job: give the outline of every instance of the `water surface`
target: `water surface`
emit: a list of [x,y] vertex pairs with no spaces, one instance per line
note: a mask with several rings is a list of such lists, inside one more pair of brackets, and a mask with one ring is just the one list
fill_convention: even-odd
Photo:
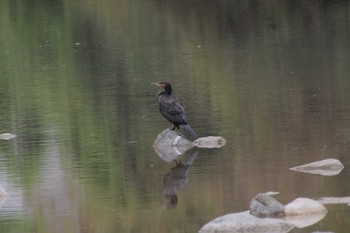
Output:
[[[279,191],[277,199],[285,204],[298,197],[349,196],[350,104],[350,56],[349,5],[347,1],[160,1],[156,0],[134,1],[119,0],[115,1],[36,1],[28,3],[8,0],[0,3],[1,18],[0,55],[0,133],[9,132],[16,134],[17,138],[7,141],[0,141],[0,183],[9,194],[0,210],[0,232],[196,232],[207,222],[221,215],[248,210],[250,199],[260,192]],[[161,80],[171,81],[175,94],[185,104],[188,121],[200,136],[221,135],[227,140],[225,147],[218,149],[203,149],[187,152],[182,160],[190,159],[192,165],[181,170],[159,158],[152,147],[155,138],[164,129],[171,126],[159,113],[155,96],[159,89],[149,84]],[[305,229],[296,229],[291,232],[331,231],[336,232],[349,232],[349,207],[345,205],[328,205],[328,215],[320,222]],[[343,162],[345,168],[338,176],[326,177],[288,171],[290,167],[331,157]],[[164,182],[179,175],[172,189]]]

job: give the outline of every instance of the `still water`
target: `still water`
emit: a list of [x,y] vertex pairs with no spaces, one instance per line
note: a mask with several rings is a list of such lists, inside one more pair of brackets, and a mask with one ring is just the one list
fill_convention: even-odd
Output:
[[[15,139],[0,142],[0,183],[9,194],[0,208],[0,232],[109,232],[182,233],[197,232],[204,224],[221,215],[248,210],[250,199],[260,192],[275,191],[280,193],[276,198],[284,204],[298,197],[316,198],[333,196],[342,197],[350,195],[349,177],[350,155],[350,6],[348,1],[336,0],[251,1],[243,0],[201,1],[197,0],[185,1],[149,0],[20,1],[5,0],[0,2],[0,107],[0,133],[9,132],[18,135]],[[220,135],[228,142],[223,148],[188,151],[182,160],[190,159],[191,163],[169,187],[169,179],[176,174],[175,162],[167,163],[158,157],[152,146],[157,135],[170,125],[159,113],[155,96],[159,90],[149,83],[162,80],[171,81],[174,93],[185,105],[188,120],[199,136]],[[346,205],[328,205],[328,213],[323,220],[309,227],[291,232],[329,231],[338,233],[350,231],[350,207]],[[331,157],[339,159],[346,167],[338,176],[326,177],[288,171],[294,166]]]

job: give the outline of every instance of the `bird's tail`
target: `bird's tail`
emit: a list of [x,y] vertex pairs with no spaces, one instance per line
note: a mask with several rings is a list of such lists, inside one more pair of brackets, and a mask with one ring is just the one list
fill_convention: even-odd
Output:
[[183,128],[186,134],[189,138],[189,139],[193,140],[197,139],[198,136],[197,135],[192,128],[188,125],[183,125]]

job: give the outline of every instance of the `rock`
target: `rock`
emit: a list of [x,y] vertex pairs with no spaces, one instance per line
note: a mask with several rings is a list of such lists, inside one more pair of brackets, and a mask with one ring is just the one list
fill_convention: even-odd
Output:
[[[295,227],[301,228],[312,225],[324,218],[327,213],[327,209],[320,203],[314,200],[307,198],[298,198],[293,201],[284,207],[276,200],[271,195],[275,193],[270,192],[266,193],[260,193],[252,199],[250,206],[250,215],[248,211],[239,213],[228,214],[217,218],[204,225],[200,230],[199,233],[230,233],[234,232],[257,233],[262,233],[267,232],[272,233],[277,232],[275,233],[289,232]],[[273,216],[284,215],[284,218],[270,218]],[[259,216],[265,216],[262,218]],[[269,216],[268,218],[264,217]]]
[[222,147],[226,144],[226,140],[222,137],[218,136],[209,136],[207,137],[202,137],[197,139],[193,142],[195,146],[196,146],[199,148],[220,148]]
[[266,193],[261,193],[257,195],[251,200],[250,207],[250,213],[255,216],[259,217],[272,216],[282,216],[284,213],[284,206],[274,198]]
[[161,158],[166,162],[171,162],[178,158],[180,156],[193,147],[193,143],[185,138],[178,134],[175,130],[166,129],[160,133],[157,137],[153,145],[153,147],[155,151],[158,155]]
[[333,232],[328,232],[330,231],[325,232],[321,231],[323,232],[319,231],[315,231],[311,233],[335,233]]
[[0,134],[0,139],[3,140],[8,140],[12,139],[16,137],[16,135],[9,133],[2,133],[4,134]]
[[325,197],[317,199],[317,201],[323,204],[350,204],[350,197]]
[[204,225],[199,231],[199,233],[230,233],[234,232],[257,233],[282,233],[291,231],[294,227],[293,225],[285,221],[280,219],[264,218],[258,218],[252,215],[250,215],[248,211],[245,212],[229,214],[217,218]]
[[286,205],[284,211],[286,216],[287,215],[300,215],[316,213],[327,212],[327,210],[320,202],[307,198],[298,198]]
[[335,159],[325,159],[325,160],[314,162],[305,165],[297,166],[289,169],[291,170],[300,172],[304,172],[314,174],[316,174],[328,176],[333,176],[339,174],[344,167],[342,163],[339,160]]
[[173,161],[182,155],[188,150],[195,146],[201,148],[218,148],[223,146],[226,144],[226,140],[222,137],[218,136],[214,136],[202,137],[197,139],[193,142],[189,141],[176,131],[175,130],[165,129],[158,135],[153,145],[154,150],[158,154],[160,158],[167,162],[171,162]]

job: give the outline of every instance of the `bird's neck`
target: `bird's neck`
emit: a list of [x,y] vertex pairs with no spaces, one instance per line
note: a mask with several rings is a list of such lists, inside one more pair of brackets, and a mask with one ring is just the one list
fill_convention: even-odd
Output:
[[170,89],[171,90],[167,89],[166,90],[159,92],[158,96],[159,95],[169,95],[170,97],[172,90]]
[[172,91],[172,87],[170,85],[165,88],[165,92],[167,95],[171,95]]

